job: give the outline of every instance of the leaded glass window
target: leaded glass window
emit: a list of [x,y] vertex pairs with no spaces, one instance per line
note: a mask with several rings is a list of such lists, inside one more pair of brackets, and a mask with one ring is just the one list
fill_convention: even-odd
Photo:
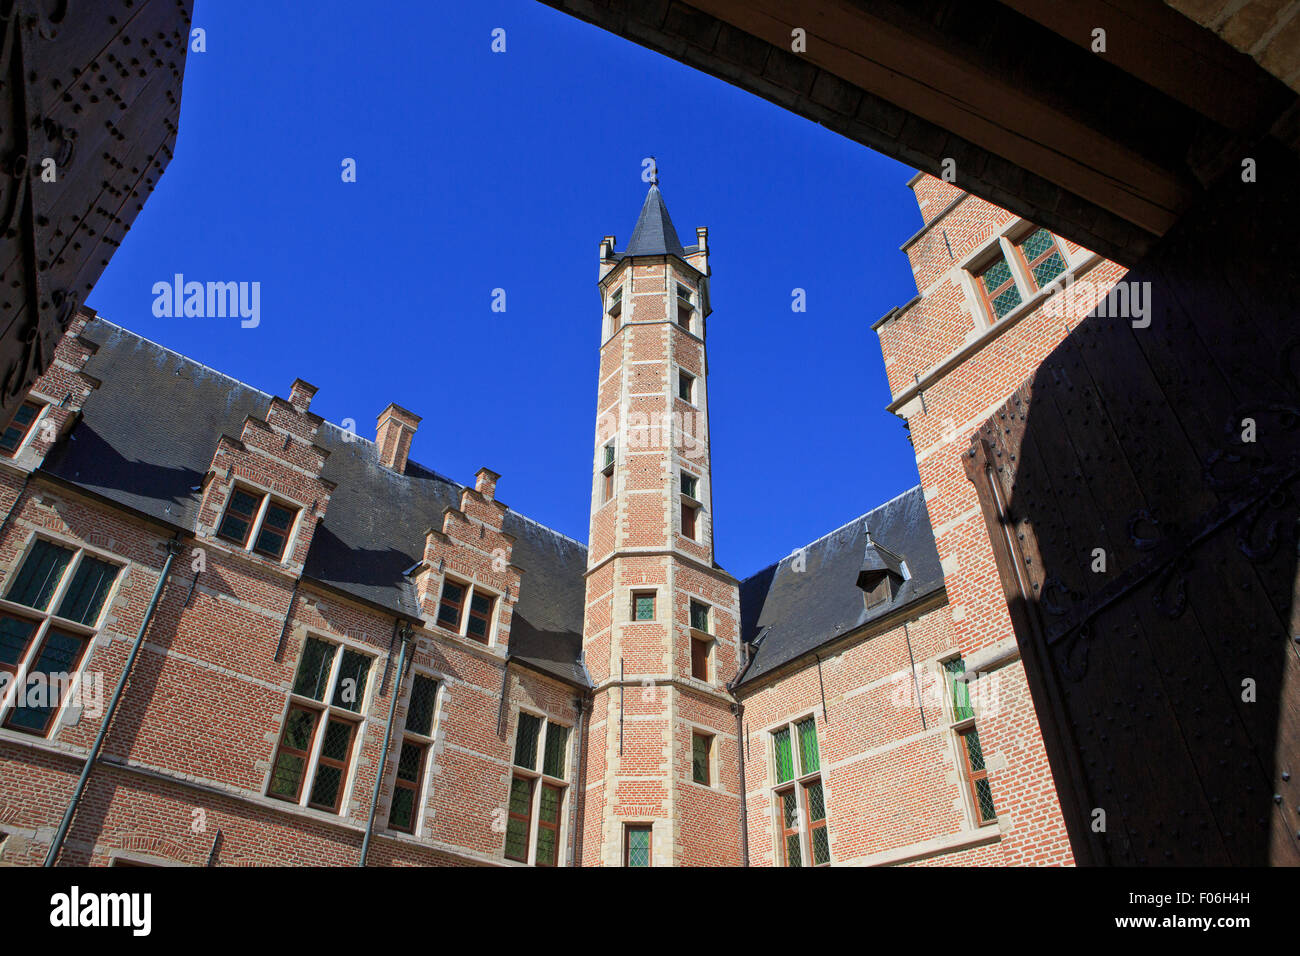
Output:
[[506,858],[520,862],[527,862],[534,779],[516,776],[512,778],[508,805],[505,853]]
[[627,825],[625,829],[625,867],[651,867],[652,853],[652,828],[648,825]]
[[74,550],[53,544],[43,539],[35,539],[7,595],[10,601],[45,611],[50,601],[74,555]]
[[36,658],[27,671],[24,705],[13,707],[5,722],[6,727],[43,736],[47,733],[71,676],[75,671],[90,640],[86,637],[48,630]]
[[515,765],[533,771],[536,767],[537,745],[543,719],[533,715],[521,712],[519,717],[514,758]]
[[655,592],[638,592],[633,594],[633,621],[651,621],[655,619]]
[[437,681],[418,674],[414,676],[406,720],[406,727],[408,731],[427,736],[431,734],[437,693]]
[[1039,228],[1020,242],[1019,247],[1029,271],[1033,275],[1036,286],[1040,289],[1066,271],[1066,264],[1059,247],[1051,233],[1045,229]]
[[561,779],[565,779],[565,762],[567,754],[567,746],[569,734],[569,728],[553,723],[547,723],[543,764],[543,771],[545,775]]
[[1014,280],[1014,276],[1005,258],[999,257],[979,275],[979,281],[993,319],[1000,319],[1021,303],[1022,299]]
[[787,866],[823,866],[831,863],[828,817],[823,781],[821,777],[820,754],[815,717],[809,716],[775,729],[772,733],[774,772],[774,796],[780,860]]
[[317,700],[323,700],[337,646],[310,636],[306,642],[300,659],[293,687],[293,693]]
[[709,607],[701,602],[692,600],[690,603],[690,625],[693,629],[707,633],[709,632]]
[[712,785],[711,776],[711,752],[714,739],[712,735],[697,732],[692,734],[692,778],[694,782],[708,786]]
[[355,712],[360,712],[365,690],[368,674],[372,659],[367,655],[348,649],[343,649],[333,704]]

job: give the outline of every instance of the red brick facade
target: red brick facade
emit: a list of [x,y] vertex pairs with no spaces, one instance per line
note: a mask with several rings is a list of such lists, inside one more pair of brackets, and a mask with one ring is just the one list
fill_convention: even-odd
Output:
[[[309,410],[315,387],[294,381],[287,399],[263,395],[233,434],[215,434],[189,504],[150,514],[44,467],[102,384],[84,370],[97,349],[81,313],[30,396],[41,412],[11,457],[0,458],[0,665],[35,668],[54,629],[84,650],[74,666],[94,693],[58,708],[45,734],[14,729],[16,681],[0,712],[0,862],[33,865],[43,862],[138,633],[145,631],[124,695],[58,858],[64,864],[356,865],[375,803],[367,863],[403,865],[625,865],[631,852],[647,865],[892,864],[1069,864],[1073,859],[973,488],[960,467],[966,437],[1029,374],[1122,270],[1065,241],[1057,247],[1069,276],[1101,287],[1087,295],[1049,302],[1016,247],[1033,227],[928,175],[912,181],[926,226],[905,245],[921,295],[877,323],[896,412],[908,421],[943,577],[933,590],[751,677],[739,583],[714,563],[705,330],[709,316],[707,231],[679,254],[615,254],[612,237],[601,244],[602,333],[580,655],[567,679],[512,654],[520,600],[531,582],[487,468],[432,527],[410,530],[421,556],[403,572],[411,607],[404,613],[304,574],[316,535],[333,535],[329,509],[341,490],[327,477],[326,424]],[[374,456],[396,483],[405,477],[418,416],[393,404],[379,418]],[[97,614],[71,622],[62,603],[96,561],[114,570]],[[1003,253],[1021,302],[994,318],[976,275]],[[976,726],[995,817],[983,805],[966,747]],[[24,563],[38,553],[65,555],[42,592]],[[970,669],[973,717],[950,674]],[[149,608],[170,550],[177,552],[152,614]]]

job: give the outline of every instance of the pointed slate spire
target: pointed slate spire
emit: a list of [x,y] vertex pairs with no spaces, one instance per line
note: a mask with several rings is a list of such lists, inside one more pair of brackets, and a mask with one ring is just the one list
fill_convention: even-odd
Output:
[[684,258],[685,253],[670,219],[657,182],[652,182],[631,238],[622,256],[653,256],[669,254]]

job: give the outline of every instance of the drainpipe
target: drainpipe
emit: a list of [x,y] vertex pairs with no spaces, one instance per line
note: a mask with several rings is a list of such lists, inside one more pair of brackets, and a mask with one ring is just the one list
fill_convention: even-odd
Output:
[[358,866],[365,867],[371,838],[380,790],[384,779],[396,706],[404,673],[410,630],[403,626],[401,633],[401,643],[396,676],[393,683],[392,693],[378,772],[373,791],[366,830],[363,839]]
[[43,865],[50,868],[54,865],[87,784],[92,768],[97,761],[149,625],[155,612],[175,556],[182,551],[178,535],[167,543],[168,554],[145,614],[107,709],[103,716],[100,728],[84,765],[72,797],[54,837]]
[[744,705],[737,700],[731,705],[736,717],[736,736],[738,747],[739,782],[740,796],[740,837],[742,861],[742,866],[749,867],[749,856],[747,826],[746,785],[745,768],[745,755],[743,727],[743,717]]
[[572,836],[570,848],[570,866],[581,867],[582,835],[585,813],[585,786],[587,754],[584,744],[592,707],[590,691],[577,699],[579,714],[578,729],[577,780],[574,787],[575,795],[571,820]]

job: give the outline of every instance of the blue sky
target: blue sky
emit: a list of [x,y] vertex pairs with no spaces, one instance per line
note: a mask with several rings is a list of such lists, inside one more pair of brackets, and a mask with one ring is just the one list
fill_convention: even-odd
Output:
[[[585,542],[601,313],[596,287],[598,242],[607,233],[626,243],[645,195],[641,160],[655,155],[667,206],[685,243],[700,224],[710,227],[713,308],[708,339],[716,559],[735,575],[746,576],[917,483],[915,463],[900,420],[883,410],[889,396],[873,321],[917,291],[899,245],[922,224],[907,182],[912,170],[734,87],[530,0],[453,5],[406,2],[377,18],[342,0],[231,2],[197,0],[194,24],[206,31],[206,52],[189,54],[176,157],[87,302],[105,318],[264,390],[284,396],[296,376],[320,387],[312,409],[334,423],[353,418],[361,435],[372,438],[376,416],[392,400],[423,416],[411,457],[463,483],[483,464],[503,474],[499,497],[515,509]],[[154,317],[152,286],[179,273],[192,280],[261,282],[261,322],[243,329],[238,319]],[[806,289],[807,312],[791,312],[791,290]],[[340,178],[343,158],[356,159],[357,183]],[[489,49],[495,28],[506,30],[506,53]],[[490,309],[495,288],[506,289],[506,313]]]

